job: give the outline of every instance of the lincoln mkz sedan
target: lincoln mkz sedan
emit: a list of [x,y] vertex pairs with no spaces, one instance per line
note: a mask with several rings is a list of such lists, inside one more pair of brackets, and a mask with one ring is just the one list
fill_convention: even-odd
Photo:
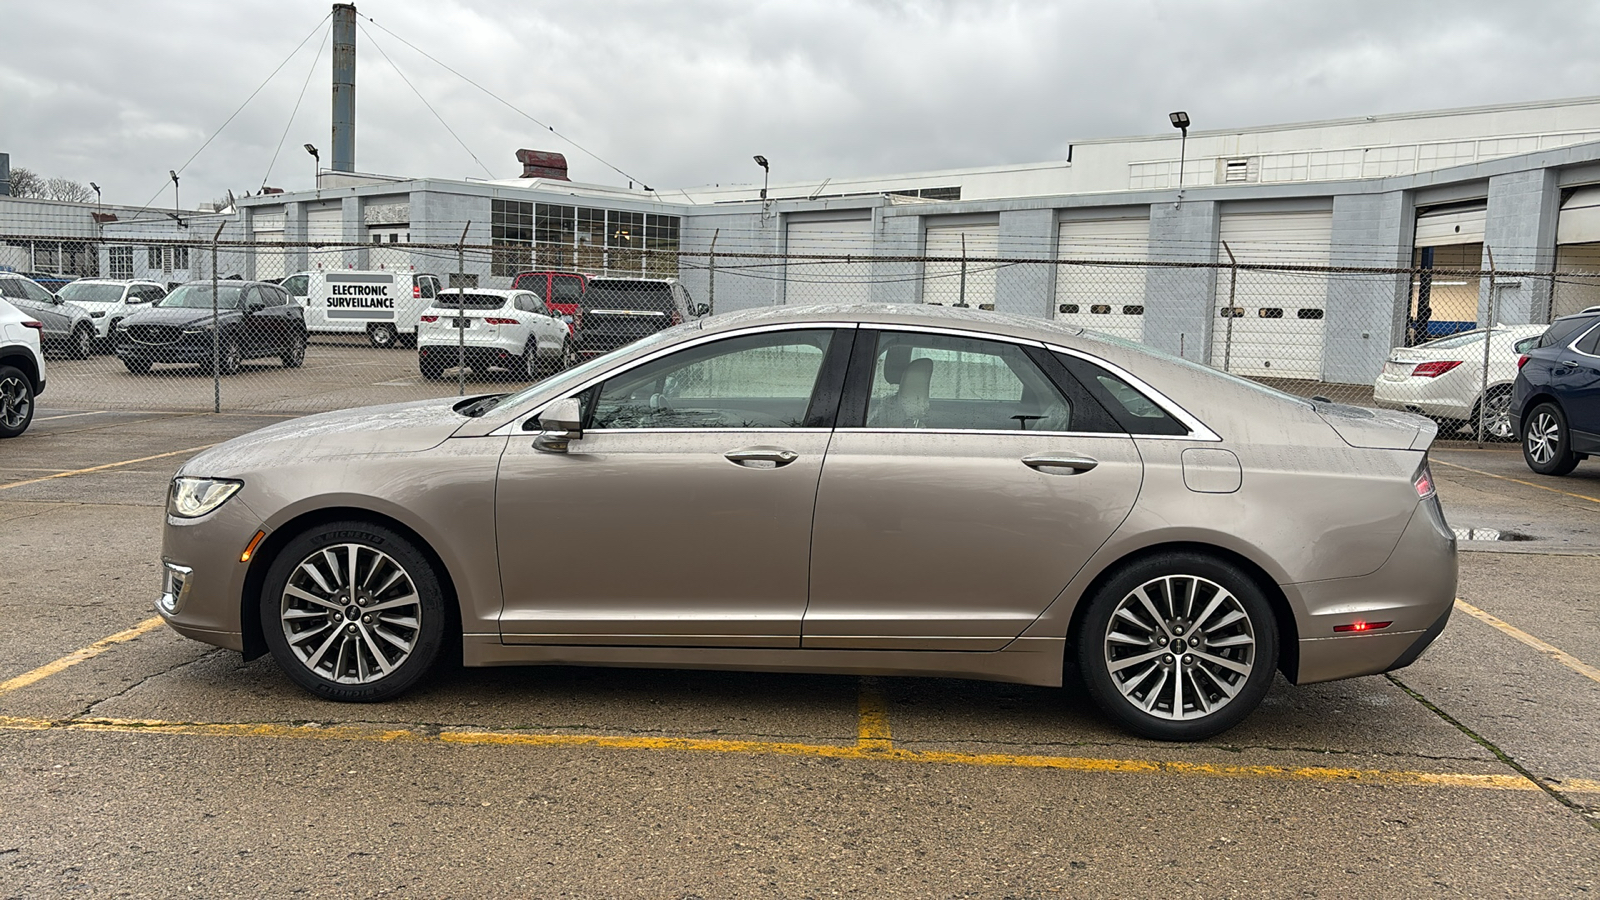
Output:
[[456,641],[468,666],[547,664],[943,676],[1058,686],[1073,677],[1107,716],[1140,736],[1177,740],[1205,738],[1238,723],[1261,701],[1277,671],[1299,684],[1386,672],[1411,664],[1445,627],[1457,582],[1456,545],[1435,496],[1426,456],[1437,427],[1424,417],[1303,400],[1126,342],[1037,320],[936,307],[836,306],[743,312],[687,322],[508,395],[428,401],[317,415],[269,427],[194,456],[172,481],[164,535],[161,615],[183,635],[255,656],[270,652],[292,680],[325,699],[380,702],[411,688]]

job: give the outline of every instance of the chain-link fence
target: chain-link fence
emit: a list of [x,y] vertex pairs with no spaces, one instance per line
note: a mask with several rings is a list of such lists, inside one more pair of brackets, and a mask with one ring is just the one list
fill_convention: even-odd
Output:
[[[1235,262],[1160,262],[1108,250],[1090,258],[1003,259],[989,246],[960,248],[957,255],[782,255],[745,249],[716,253],[609,248],[585,254],[559,248],[400,243],[336,244],[246,243],[228,240],[75,242],[26,236],[0,236],[0,267],[31,277],[0,276],[0,294],[45,324],[49,379],[45,402],[53,408],[304,412],[507,389],[699,315],[765,306],[831,302],[896,302],[990,309],[1055,320],[1132,341],[1305,396],[1414,410],[1442,420],[1446,436],[1465,436],[1481,418],[1492,436],[1504,436],[1504,408],[1520,349],[1550,318],[1600,303],[1600,274],[1574,268],[1539,272],[1430,267],[1394,268]],[[1487,319],[1498,325],[1487,345],[1476,323]]]

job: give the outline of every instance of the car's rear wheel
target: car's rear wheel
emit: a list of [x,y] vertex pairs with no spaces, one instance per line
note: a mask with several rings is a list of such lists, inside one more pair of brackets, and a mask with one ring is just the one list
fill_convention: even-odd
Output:
[[432,666],[442,646],[448,623],[442,587],[429,561],[410,541],[388,528],[360,521],[342,521],[319,526],[291,540],[271,563],[260,599],[261,623],[266,642],[277,663],[293,681],[320,697],[343,702],[374,702],[392,699],[412,687]]
[[374,348],[387,349],[395,347],[397,343],[398,334],[394,326],[388,323],[375,323],[368,326],[369,341]]
[[0,438],[14,438],[25,432],[32,420],[35,408],[34,391],[32,383],[22,371],[12,366],[0,366]]
[[419,368],[420,372],[425,379],[432,380],[438,380],[442,378],[446,367],[440,361],[426,357],[419,358]]
[[1578,457],[1572,450],[1567,420],[1559,406],[1551,402],[1544,402],[1534,407],[1525,418],[1522,445],[1525,462],[1532,471],[1541,475],[1560,476],[1570,473],[1577,465]]
[[1278,655],[1278,628],[1270,605],[1252,577],[1231,563],[1195,552],[1167,552],[1140,560],[1115,575],[1092,596],[1077,636],[1077,662],[1091,698],[1108,717],[1140,736],[1161,740],[1199,740],[1219,734],[1240,722],[1258,705],[1270,686]]
[[547,366],[539,361],[536,342],[530,338],[516,364],[516,376],[527,381],[537,381],[547,375]]
[[95,332],[92,326],[82,325],[74,329],[68,347],[70,357],[74,359],[87,359],[92,356],[96,340]]
[[144,356],[135,354],[121,358],[130,373],[142,375],[149,373],[152,367],[152,361]]
[[301,333],[295,332],[290,335],[280,356],[281,361],[284,368],[299,368],[303,364],[307,347],[307,336]]
[[237,338],[227,336],[222,339],[214,367],[217,373],[223,375],[233,375],[240,371],[242,363],[242,351]]
[[1474,405],[1468,424],[1474,435],[1480,435],[1480,415],[1484,417],[1481,440],[1510,441],[1517,439],[1510,422],[1511,388],[1503,385],[1489,389],[1486,403]]

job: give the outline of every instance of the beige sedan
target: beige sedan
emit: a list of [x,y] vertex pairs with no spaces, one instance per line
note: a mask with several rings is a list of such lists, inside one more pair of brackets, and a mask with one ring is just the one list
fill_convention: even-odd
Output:
[[263,429],[193,457],[174,480],[166,520],[160,612],[179,633],[252,656],[270,652],[291,679],[323,698],[384,701],[417,683],[449,643],[459,642],[467,666],[553,664],[948,676],[1059,686],[1073,667],[1098,707],[1133,733],[1164,739],[1201,739],[1235,725],[1259,703],[1277,670],[1297,684],[1378,673],[1409,665],[1445,627],[1455,589],[1456,548],[1433,491],[1426,455],[1436,427],[1423,417],[1306,401],[1114,339],[1031,319],[922,306],[841,306],[728,314],[672,328],[510,395],[413,403],[317,415]]

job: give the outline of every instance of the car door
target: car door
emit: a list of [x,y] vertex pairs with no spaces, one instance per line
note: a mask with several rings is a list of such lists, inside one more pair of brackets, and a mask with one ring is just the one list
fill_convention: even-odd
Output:
[[495,512],[504,601],[501,629],[504,642],[699,647],[798,647],[806,602],[811,526],[817,485],[853,331],[811,325],[706,339],[644,361],[581,392],[586,427],[564,454],[535,450],[536,422],[511,440],[500,465]]
[[989,651],[1004,647],[1039,616],[1129,514],[1141,485],[1143,468],[1135,443],[1094,399],[1037,346],[952,332],[863,329],[819,487],[812,546],[810,603],[804,620],[802,646],[809,649],[941,650]]

